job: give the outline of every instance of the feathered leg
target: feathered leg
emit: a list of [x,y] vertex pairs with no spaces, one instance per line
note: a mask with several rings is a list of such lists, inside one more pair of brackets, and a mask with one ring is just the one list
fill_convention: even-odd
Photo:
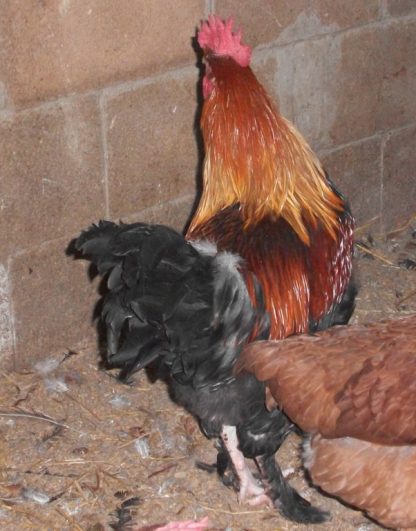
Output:
[[199,461],[196,462],[196,466],[200,469],[210,473],[216,472],[220,478],[221,481],[226,487],[233,488],[237,493],[239,489],[238,479],[234,473],[231,466],[231,462],[227,451],[221,438],[220,437],[216,443],[217,454],[216,463],[210,464]]
[[254,458],[259,468],[262,478],[266,485],[266,490],[276,508],[280,511],[282,515],[294,521],[302,523],[321,523],[325,521],[329,518],[329,513],[313,506],[306,500],[299,495],[295,489],[293,489],[284,477],[280,468],[277,464],[273,455],[265,455]]
[[240,448],[246,457],[254,458],[260,472],[260,476],[265,489],[262,499],[259,503],[268,499],[268,504],[272,503],[284,516],[294,521],[302,523],[319,523],[325,521],[329,515],[319,509],[314,507],[306,500],[301,497],[290,485],[284,477],[280,468],[275,459],[275,453],[294,427],[280,411],[276,410],[270,412],[265,409],[256,408],[246,423],[238,427],[238,437]]

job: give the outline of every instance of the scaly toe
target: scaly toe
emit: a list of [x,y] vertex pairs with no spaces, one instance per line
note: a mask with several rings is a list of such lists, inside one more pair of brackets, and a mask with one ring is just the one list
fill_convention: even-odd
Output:
[[240,491],[238,495],[238,500],[241,505],[246,502],[250,503],[250,500],[258,498],[265,495],[264,489],[259,485],[252,480],[251,481],[241,485],[240,487]]
[[263,494],[258,495],[251,498],[247,500],[247,503],[251,506],[259,506],[264,505],[271,509],[275,507],[271,499],[267,494],[263,493]]

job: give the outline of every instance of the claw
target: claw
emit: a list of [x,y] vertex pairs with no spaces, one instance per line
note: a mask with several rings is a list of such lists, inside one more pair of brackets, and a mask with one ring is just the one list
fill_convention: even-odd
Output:
[[[251,501],[263,496],[267,497],[263,488],[256,481],[248,468],[247,468],[240,472],[239,478],[240,480],[240,489],[238,497],[239,504],[246,502],[251,504]],[[257,505],[257,502],[252,504]]]
[[262,492],[264,493],[254,497],[253,497],[247,500],[247,503],[251,506],[265,506],[271,509],[273,509],[274,505],[273,502],[269,496],[264,492]]

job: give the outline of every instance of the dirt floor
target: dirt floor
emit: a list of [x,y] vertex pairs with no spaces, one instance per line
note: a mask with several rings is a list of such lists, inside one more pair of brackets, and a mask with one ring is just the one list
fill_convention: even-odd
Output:
[[[208,516],[211,530],[302,530],[314,527],[298,525],[283,519],[276,511],[239,506],[235,492],[222,485],[216,477],[196,468],[195,461],[213,462],[216,454],[213,443],[204,437],[192,417],[170,401],[164,383],[151,383],[143,373],[132,388],[116,381],[116,374],[100,370],[96,346],[91,345],[76,353],[62,353],[54,358],[45,354],[45,359],[24,373],[0,374],[0,528],[4,530],[75,530],[96,531],[127,528],[125,524],[131,515],[137,527],[176,520],[197,519]],[[381,237],[371,235],[371,225],[361,229],[357,235],[357,266],[360,289],[354,323],[407,314],[416,311],[416,265],[416,223],[397,233]],[[330,511],[333,518],[320,529],[373,531],[381,528],[367,519],[362,513],[348,508],[335,500],[320,494],[305,482],[299,459],[300,437],[291,435],[279,452],[278,458],[294,486],[315,505]]]

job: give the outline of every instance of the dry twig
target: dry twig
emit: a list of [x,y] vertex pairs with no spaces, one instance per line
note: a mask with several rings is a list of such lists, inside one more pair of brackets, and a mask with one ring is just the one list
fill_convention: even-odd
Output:
[[119,450],[128,446],[135,443],[136,441],[141,439],[150,435],[150,433],[146,433],[139,436],[140,437],[135,437],[135,438],[123,444],[118,446],[117,449]]
[[[34,511],[30,511],[16,505],[10,506],[3,504],[2,508],[21,515],[25,517],[33,527],[33,529],[39,529],[39,525],[43,525],[41,529],[48,529],[48,522],[46,522]],[[36,520],[38,523],[36,526],[32,523],[32,519]]]
[[41,414],[30,413],[18,411],[14,412],[6,412],[0,411],[0,416],[8,417],[27,418],[48,422],[57,426],[59,426],[83,435],[86,434],[85,433],[74,428],[66,424],[57,421],[45,415]]
[[200,507],[208,511],[210,511],[223,514],[234,515],[240,515],[261,514],[266,514],[270,511],[266,510],[242,511],[235,511],[227,510],[220,508],[209,507],[204,505],[200,505]]
[[393,262],[386,258],[382,255],[376,252],[369,249],[358,243],[356,243],[356,247],[362,251],[373,256],[383,262],[395,268],[399,267]]
[[413,290],[401,298],[396,302],[396,308],[399,308],[400,305],[407,300],[412,297],[416,295],[416,289],[414,290]]
[[178,466],[177,465],[176,463],[172,463],[165,466],[150,473],[147,477],[149,479],[155,476],[166,472]]
[[369,221],[359,227],[356,228],[355,231],[356,234],[362,232],[366,229],[381,217],[378,215],[369,220]]
[[[69,398],[77,404],[84,410],[87,412],[97,420],[101,422],[103,419],[101,418],[94,412],[89,408],[82,403],[81,401],[76,398],[70,393],[66,393],[66,395],[65,396]],[[96,428],[95,424],[94,425]]]
[[416,218],[416,214],[413,214],[405,224],[398,228],[391,231],[387,232],[385,236],[388,238],[390,238],[397,234],[398,234],[402,232],[407,229]]
[[62,510],[58,507],[56,507],[55,510],[55,512],[59,514],[62,517],[76,529],[79,531],[84,531],[82,527],[78,524],[74,518],[68,514],[67,514]]

